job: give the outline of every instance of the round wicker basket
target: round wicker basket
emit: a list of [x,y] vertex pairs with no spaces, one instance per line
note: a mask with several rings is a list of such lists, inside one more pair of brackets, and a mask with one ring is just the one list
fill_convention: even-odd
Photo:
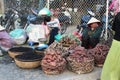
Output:
[[92,71],[93,71],[94,67],[94,59],[90,59],[92,60],[88,60],[85,62],[78,62],[73,60],[71,61],[68,60],[68,62],[67,66],[69,70],[78,74],[83,74],[88,73]]
[[53,70],[55,71],[44,71],[45,74],[50,75],[56,75],[62,73],[64,71],[60,71],[56,70],[57,71]]
[[35,53],[36,53],[40,55],[44,56],[44,52],[46,48],[44,48],[41,50],[37,49],[39,48],[37,47],[34,49]]
[[14,56],[20,55],[26,52],[33,52],[33,49],[28,47],[14,47],[8,50],[8,52],[9,56],[14,59],[16,57]]
[[63,47],[68,47],[72,44],[63,44],[62,43]]
[[57,68],[51,69],[48,67],[44,65],[42,65],[42,69],[45,74],[52,75],[56,75],[61,73],[65,70],[66,66],[66,64],[65,64],[63,65],[62,65]]
[[44,51],[35,50],[35,54],[36,53],[40,55],[44,56]]
[[41,65],[42,56],[34,53],[22,53],[24,54],[15,56],[14,61],[15,59],[15,62],[18,67],[28,69],[35,68]]
[[15,58],[15,56],[20,55],[24,52],[16,52],[8,51],[8,53],[11,58]]
[[14,59],[17,66],[21,68],[28,69],[36,68],[36,67],[40,66],[40,62],[42,62],[40,60],[36,61],[21,61],[15,58],[16,59]]

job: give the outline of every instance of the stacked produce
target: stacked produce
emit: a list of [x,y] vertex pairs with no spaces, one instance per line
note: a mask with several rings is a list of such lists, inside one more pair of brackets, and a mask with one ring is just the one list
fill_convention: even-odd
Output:
[[51,49],[55,50],[61,54],[62,57],[63,55],[63,57],[69,54],[68,53],[69,48],[67,47],[63,47],[62,44],[56,41],[54,42],[45,50],[48,51]]
[[70,45],[75,43],[75,41],[70,39],[69,37],[63,37],[60,41],[60,43],[64,46],[69,47]]
[[107,54],[109,50],[109,47],[107,45],[101,44],[97,44],[95,48],[88,50],[88,52],[87,53],[91,55],[95,58],[95,65],[98,66],[102,66],[103,65],[106,58]]
[[41,64],[43,71],[47,74],[59,74],[63,72],[66,66],[66,60],[63,58],[62,57],[60,52],[52,49],[48,49],[50,50],[47,50],[45,56],[42,61]]
[[77,47],[79,46],[79,45],[75,43],[76,44],[72,44],[69,46],[69,50],[73,50],[72,51]]
[[113,38],[114,34],[113,36],[114,33],[110,30],[107,31],[107,41],[105,37],[106,37],[106,33],[105,35],[106,31],[104,33],[104,29],[102,32],[102,36],[100,38],[100,42],[99,43],[107,45],[110,47],[112,43]]
[[61,40],[60,41],[61,44],[66,47],[70,47],[70,45],[74,45],[75,44],[80,45],[81,42],[79,38],[71,34],[63,36]]
[[18,60],[25,61],[29,61],[27,62],[33,61],[42,60],[43,56],[36,54],[32,52],[28,52],[30,53],[27,52],[25,53],[24,53],[21,55],[16,56],[15,58],[17,58]]
[[68,69],[76,73],[78,73],[78,74],[91,72],[94,68],[94,58],[92,56],[88,55],[87,54],[87,50],[84,48],[79,46],[77,47],[76,47],[72,53],[67,57],[68,65]]

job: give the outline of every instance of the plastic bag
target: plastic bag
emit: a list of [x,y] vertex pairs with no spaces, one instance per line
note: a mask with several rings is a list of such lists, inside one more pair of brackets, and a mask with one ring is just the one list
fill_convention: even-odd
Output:
[[24,44],[26,42],[27,36],[27,35],[24,29],[16,29],[14,30],[9,33],[15,43],[16,44],[21,45],[19,44]]
[[55,37],[56,42],[57,41],[60,41],[62,37],[61,33],[58,33]]
[[37,25],[31,24],[27,27],[26,31],[29,38],[28,42],[29,41],[35,42],[39,42],[39,38],[40,40],[41,38],[43,38],[41,39],[46,38],[45,35],[45,30],[44,26],[40,25]]

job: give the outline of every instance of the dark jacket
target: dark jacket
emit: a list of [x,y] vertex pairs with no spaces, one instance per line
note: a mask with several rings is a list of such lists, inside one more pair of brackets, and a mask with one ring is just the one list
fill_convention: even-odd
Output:
[[90,47],[93,48],[98,44],[96,43],[99,43],[100,36],[102,31],[102,27],[98,27],[94,30],[90,30],[92,29],[89,27],[88,27],[84,29],[82,37],[82,46],[86,48],[86,49]]
[[83,37],[88,37],[88,36],[92,38],[99,38],[101,34],[102,28],[103,27],[98,27],[94,30],[90,30],[92,29],[90,27],[86,27],[88,28],[84,29],[83,33]]
[[120,11],[115,17],[113,23],[112,28],[115,32],[114,39],[120,41]]

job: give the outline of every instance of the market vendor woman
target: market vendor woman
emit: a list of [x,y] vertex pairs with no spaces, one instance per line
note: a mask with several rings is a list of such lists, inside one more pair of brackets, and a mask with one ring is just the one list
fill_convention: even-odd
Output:
[[97,44],[98,43],[99,43],[100,36],[102,31],[102,27],[100,25],[100,21],[93,17],[88,21],[87,25],[89,25],[83,30],[82,39],[82,46],[86,48],[87,49],[94,48]]

